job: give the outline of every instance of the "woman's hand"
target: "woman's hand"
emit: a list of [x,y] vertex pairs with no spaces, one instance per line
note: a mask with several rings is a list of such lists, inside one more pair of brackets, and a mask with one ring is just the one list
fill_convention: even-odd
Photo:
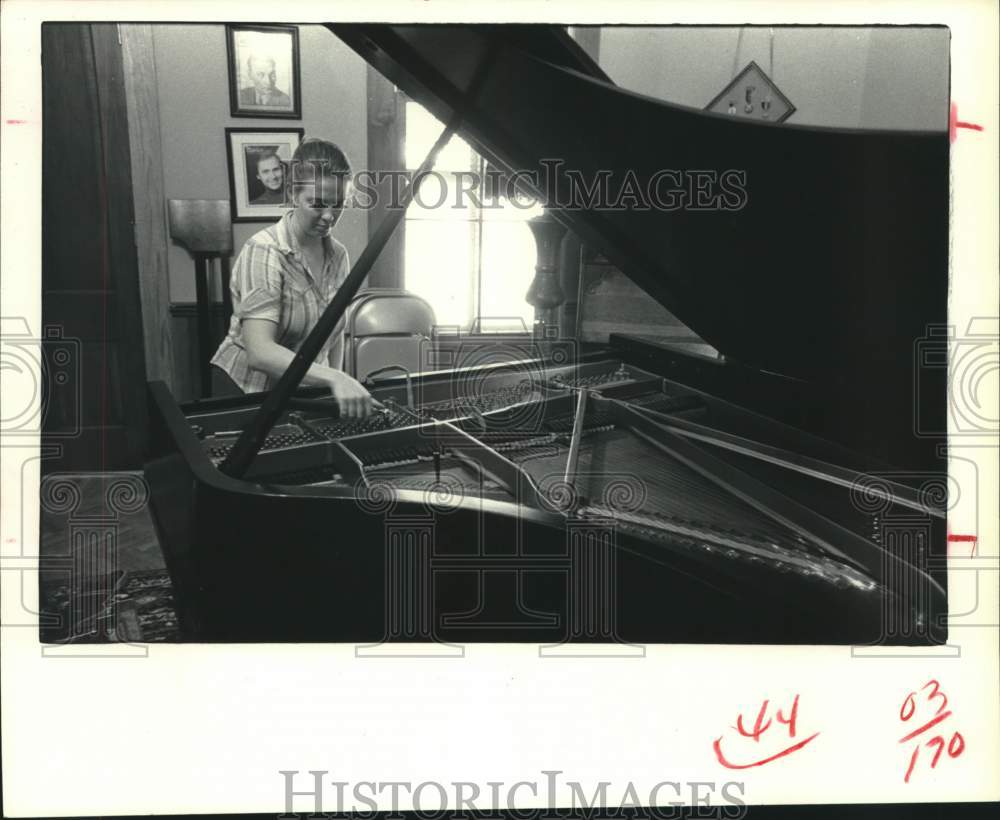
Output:
[[342,371],[332,371],[327,380],[327,384],[338,403],[341,416],[358,418],[367,416],[371,413],[373,405],[373,399],[366,389],[356,380]]
[[[277,325],[269,320],[257,319],[243,319],[243,335],[246,345],[250,366],[268,373],[274,379],[280,378],[294,358],[295,353],[275,342]],[[369,393],[358,381],[341,371],[314,362],[302,382],[309,385],[326,385],[338,402],[342,416],[360,418],[370,414],[375,403]]]

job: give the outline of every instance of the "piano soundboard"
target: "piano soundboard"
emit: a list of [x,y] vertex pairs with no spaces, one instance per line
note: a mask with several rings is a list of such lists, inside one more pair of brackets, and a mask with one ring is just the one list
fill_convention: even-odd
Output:
[[[333,405],[324,413],[321,400],[310,400],[309,409],[289,410],[269,434],[246,478],[272,490],[282,485],[332,487],[357,493],[415,490],[441,502],[469,497],[507,501],[585,518],[614,520],[619,528],[645,540],[679,542],[709,558],[721,555],[740,564],[759,564],[862,590],[874,589],[874,582],[856,564],[831,554],[824,546],[718,486],[656,445],[655,421],[668,418],[701,419],[708,410],[702,397],[619,360],[546,369],[527,378],[523,371],[499,371],[474,383],[456,379],[410,385],[410,394],[419,397],[412,408],[392,398],[401,391],[371,390],[383,406],[364,419],[338,418]],[[250,417],[247,410],[188,416],[213,464],[221,465],[240,433],[232,425]],[[586,396],[571,477],[567,474],[580,396]]]

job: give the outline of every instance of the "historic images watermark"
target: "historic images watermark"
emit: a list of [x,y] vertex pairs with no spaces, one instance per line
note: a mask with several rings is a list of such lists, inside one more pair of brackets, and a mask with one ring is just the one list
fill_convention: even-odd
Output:
[[[277,817],[286,818],[329,816],[348,812],[355,816],[372,817],[377,812],[386,812],[387,820],[402,820],[404,810],[410,816],[437,820],[449,814],[465,812],[507,812],[521,820],[567,817],[602,817],[609,811],[628,812],[629,817],[671,820],[682,817],[739,818],[746,816],[745,785],[743,781],[681,781],[665,779],[652,785],[639,786],[631,781],[624,784],[603,780],[597,783],[561,779],[562,770],[542,770],[534,780],[477,782],[473,781],[344,781],[331,778],[328,770],[278,770],[282,778],[284,812]],[[545,806],[524,805],[539,802],[540,798],[545,800]]]
[[132,473],[54,473],[43,478],[40,489],[41,516],[65,536],[64,548],[39,557],[39,578],[55,591],[50,599],[40,601],[40,637],[45,644],[43,656],[146,656],[147,648],[129,643],[140,640],[138,617],[133,608],[121,604],[119,585],[124,574],[120,568],[121,540],[124,523],[144,509],[148,503],[149,489],[143,476]]
[[[936,609],[932,575],[935,559],[933,548],[940,542],[949,498],[954,502],[959,492],[957,485],[944,474],[891,471],[862,475],[851,488],[850,499],[855,509],[869,517],[871,529],[867,536],[881,548],[883,585],[880,634],[873,644],[880,657],[892,653],[891,646],[932,645],[940,632],[945,612]],[[897,488],[917,486],[916,506],[896,496]],[[854,650],[854,654],[873,654],[870,647],[865,651]]]
[[[150,495],[145,480],[135,473],[50,473],[39,480],[39,507],[29,506],[27,489],[37,478],[42,460],[58,457],[67,443],[83,435],[81,416],[82,365],[80,340],[67,335],[60,325],[45,325],[41,334],[34,334],[25,317],[3,317],[0,321],[0,368],[3,372],[4,396],[0,430],[4,460],[18,465],[17,480],[5,484],[5,509],[17,512],[19,530],[6,529],[0,561],[4,591],[4,627],[36,629],[43,644],[40,650],[45,657],[145,657],[147,648],[130,643],[116,593],[123,521],[143,510]],[[47,524],[59,531],[58,543],[51,543],[46,554],[27,537],[26,525],[40,516],[43,535]]]
[[[489,640],[506,630],[537,636],[540,657],[644,657],[645,647],[624,642],[618,626],[618,514],[637,511],[649,493],[643,478],[633,473],[580,470],[567,483],[563,463],[571,434],[575,397],[563,389],[547,389],[548,376],[538,363],[541,357],[573,374],[580,354],[573,339],[479,340],[458,338],[443,350],[428,342],[421,351],[421,363],[425,370],[451,370],[447,385],[414,383],[395,397],[423,417],[406,442],[400,440],[390,449],[419,451],[426,462],[437,460],[436,476],[392,475],[393,466],[372,471],[354,485],[358,509],[383,521],[385,568],[383,640],[355,648],[358,657],[461,656],[465,649],[446,635]],[[528,510],[563,518],[562,535],[543,550],[530,546]],[[502,488],[521,504],[517,518],[502,523],[487,513],[488,499]],[[565,590],[564,607],[533,606],[528,588],[542,584]],[[443,604],[435,591],[444,587],[459,594],[465,605]],[[418,503],[399,504],[396,488],[418,491]],[[456,514],[464,516],[460,537],[451,523]],[[461,460],[461,470],[440,469],[456,458]]]
[[16,438],[39,436],[44,422],[46,442],[80,437],[81,344],[78,339],[67,337],[59,325],[46,325],[41,336],[32,333],[25,317],[1,317],[0,322],[0,368],[3,372],[4,398],[0,412],[0,432],[5,444],[16,443]]
[[[1000,371],[1000,338],[996,332],[997,316],[971,317],[963,334],[954,325],[932,325],[914,344],[913,434],[917,438],[938,439],[938,455],[947,461],[947,472],[886,471],[862,476],[850,492],[854,508],[871,518],[870,538],[882,549],[886,584],[881,638],[873,646],[852,648],[852,655],[867,657],[960,656],[964,629],[997,629],[996,616],[985,608],[987,585],[995,586],[1000,567],[1000,555],[982,553],[979,542],[986,516],[995,515],[995,497],[990,494],[996,477],[980,476],[980,467],[996,462],[997,434],[1000,430],[1000,408],[996,401]],[[947,611],[935,611],[931,603],[930,577],[948,578]],[[948,628],[947,646],[899,647],[914,642],[934,643],[932,636]],[[907,487],[915,491],[916,505],[897,497],[895,487]],[[921,574],[899,574],[897,558],[921,570]]]
[[[924,338],[917,340],[914,346],[914,434],[919,437],[985,437],[996,446],[996,437],[1000,430],[1000,405],[996,401],[1000,368],[1000,337],[995,330],[998,320],[996,316],[971,317],[964,333],[959,333],[954,325],[933,325],[928,328]],[[927,405],[921,401],[924,390],[937,391],[942,373],[947,381],[947,416],[929,418],[921,413]]]
[[[996,470],[1000,428],[1000,340],[997,315],[971,316],[964,329],[953,325],[932,325],[914,345],[914,436],[939,440],[939,453],[947,459],[947,481],[938,477],[936,494],[946,513],[943,542],[946,547],[930,553],[929,568],[948,575],[948,612],[944,616],[948,629],[948,648],[954,656],[960,655],[962,638],[971,634],[968,630],[997,629],[997,616],[987,605],[1000,573],[1000,556],[996,551],[996,543],[980,542],[996,515]],[[934,400],[942,389],[947,389],[945,413],[941,413]],[[925,524],[914,520],[909,529],[916,534]]]
[[[638,508],[647,492],[644,481],[637,474],[602,474],[579,474],[579,480],[603,484],[602,497],[583,505],[578,493],[564,482],[562,473],[544,476],[538,484],[544,505],[566,515],[564,543],[557,553],[537,555],[516,539],[498,551],[485,536],[485,511],[473,509],[479,525],[468,532],[473,548],[462,553],[437,548],[440,518],[454,514],[460,502],[481,508],[484,487],[467,487],[446,476],[423,490],[421,507],[397,505],[395,488],[386,481],[358,482],[355,488],[359,509],[384,519],[385,581],[384,641],[355,647],[357,657],[463,656],[465,648],[442,639],[444,630],[459,627],[468,638],[475,633],[486,635],[499,628],[516,629],[526,633],[533,629],[550,637],[538,644],[539,657],[645,657],[645,646],[626,642],[619,632],[617,582],[619,556],[617,514]],[[533,608],[521,594],[529,578],[546,578],[560,583],[566,591],[565,611],[544,611]],[[478,606],[466,611],[443,611],[435,602],[435,587],[441,584],[461,584],[478,593]]]
[[[641,178],[632,168],[624,172],[601,169],[588,173],[567,167],[563,159],[542,159],[541,170],[517,170],[507,173],[488,166],[482,173],[471,170],[427,171],[414,192],[414,204],[423,209],[454,208],[499,209],[509,206],[528,211],[538,205],[533,192],[549,192],[545,206],[563,211],[738,211],[745,207],[748,200],[746,171],[737,169],[661,169]],[[398,210],[407,204],[403,194],[413,184],[417,172],[410,170],[365,170],[350,173],[344,202],[353,208]],[[324,161],[308,161],[312,171],[301,168],[295,170],[296,185],[323,185],[324,180],[339,174],[323,174]],[[320,189],[316,194],[323,200],[324,192]],[[313,182],[300,182],[311,177]]]

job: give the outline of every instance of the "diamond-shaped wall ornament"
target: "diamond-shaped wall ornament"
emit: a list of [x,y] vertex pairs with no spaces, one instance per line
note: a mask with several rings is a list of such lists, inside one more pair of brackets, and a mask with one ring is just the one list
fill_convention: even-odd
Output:
[[788,118],[796,109],[762,69],[752,60],[729,84],[725,89],[706,106],[706,110],[734,116],[778,123]]

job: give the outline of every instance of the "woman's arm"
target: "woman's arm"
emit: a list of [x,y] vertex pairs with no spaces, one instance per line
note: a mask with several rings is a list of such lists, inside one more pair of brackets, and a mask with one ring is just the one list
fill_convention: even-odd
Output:
[[[294,352],[276,342],[277,325],[269,319],[242,319],[242,336],[247,352],[250,367],[262,371],[275,378],[279,378],[294,359]],[[360,417],[368,415],[372,408],[372,398],[362,385],[346,373],[321,364],[312,363],[303,380],[304,385],[327,386],[338,402],[341,414],[348,417]]]

